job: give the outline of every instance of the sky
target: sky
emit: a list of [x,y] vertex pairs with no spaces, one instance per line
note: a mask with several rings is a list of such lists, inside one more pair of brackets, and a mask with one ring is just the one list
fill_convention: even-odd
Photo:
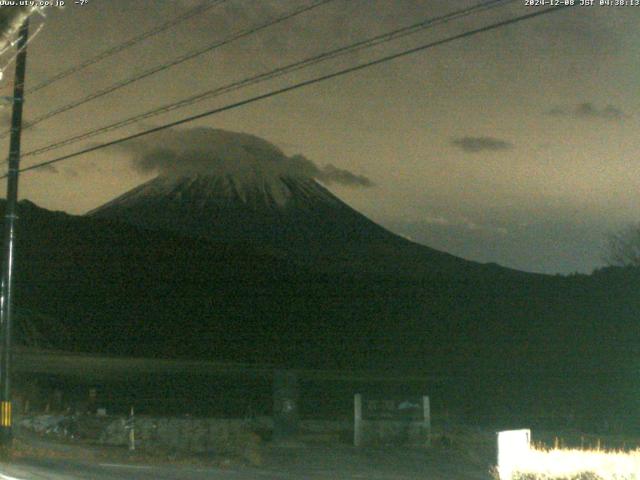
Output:
[[[594,5],[573,7],[460,40],[192,122],[166,134],[187,141],[194,128],[219,129],[255,135],[275,145],[292,158],[301,155],[318,173],[336,172],[359,181],[326,182],[328,188],[348,204],[393,232],[434,248],[479,262],[494,262],[520,270],[549,273],[589,272],[603,265],[608,235],[640,220],[639,110],[640,7],[609,7]],[[145,79],[23,131],[24,152],[319,53],[478,3],[465,0],[336,0]],[[31,95],[25,102],[26,122],[117,82],[306,4],[311,0],[208,0],[214,5],[204,13]],[[27,88],[177,16],[203,2],[182,0],[89,0],[83,7],[68,0],[66,8],[46,10],[46,18],[32,17],[32,31],[45,24],[28,46]],[[20,178],[20,196],[48,209],[83,214],[158,174],[133,163],[130,149],[102,149],[46,168],[25,172]],[[276,79],[161,115],[45,154],[24,157],[23,167],[327,73],[539,9],[519,0]],[[13,65],[6,67],[0,95],[10,95]],[[11,110],[4,106],[0,119],[6,125]],[[4,53],[0,67],[12,57]],[[9,148],[5,138],[0,148]]]

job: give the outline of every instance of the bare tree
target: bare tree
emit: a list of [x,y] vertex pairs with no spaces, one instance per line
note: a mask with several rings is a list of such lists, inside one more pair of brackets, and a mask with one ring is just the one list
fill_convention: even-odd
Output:
[[640,223],[630,225],[617,232],[610,235],[608,239],[606,253],[604,259],[609,265],[616,266],[640,266]]

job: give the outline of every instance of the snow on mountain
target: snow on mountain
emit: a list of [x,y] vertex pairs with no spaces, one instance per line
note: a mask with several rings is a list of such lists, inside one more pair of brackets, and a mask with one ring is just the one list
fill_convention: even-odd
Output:
[[290,202],[299,207],[305,202],[311,204],[315,202],[338,206],[341,202],[312,179],[269,176],[261,176],[257,171],[252,175],[237,176],[227,172],[219,174],[204,174],[196,173],[191,176],[173,177],[162,175],[133,189],[108,203],[92,211],[88,215],[101,214],[111,209],[121,209],[160,199],[185,204],[197,209],[219,206],[226,204],[240,206],[257,211],[266,209],[275,210],[290,207]]
[[229,243],[241,242],[279,251],[298,260],[330,263],[367,265],[372,263],[383,264],[401,270],[426,262],[433,271],[437,265],[448,270],[455,265],[466,268],[472,263],[412,242],[387,231],[347,205],[319,183],[344,180],[364,185],[366,178],[332,167],[323,169],[301,156],[286,157],[276,146],[254,136],[210,129],[199,129],[187,133],[187,137],[166,138],[150,145],[135,145],[128,150],[134,155],[134,164],[138,169],[160,171],[158,176],[87,214],[91,216],[115,219],[147,228],[173,231]]
[[215,233],[216,225],[238,224],[238,228],[253,231],[256,223],[268,230],[267,220],[275,230],[287,223],[293,231],[295,222],[309,223],[309,215],[319,215],[318,221],[325,224],[337,221],[338,213],[356,215],[353,211],[321,185],[316,179],[328,182],[360,177],[332,166],[322,169],[309,160],[299,155],[289,157],[271,143],[251,135],[211,129],[198,128],[182,132],[172,132],[157,139],[152,144],[136,143],[128,146],[128,153],[133,154],[134,166],[143,171],[159,171],[157,177],[92,211],[87,215],[115,217],[146,226],[169,228],[201,234]]

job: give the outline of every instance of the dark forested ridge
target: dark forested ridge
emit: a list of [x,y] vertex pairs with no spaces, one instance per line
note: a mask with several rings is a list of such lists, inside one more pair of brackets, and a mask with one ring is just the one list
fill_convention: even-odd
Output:
[[405,275],[395,270],[361,271],[357,268],[329,269],[309,262],[301,263],[283,253],[244,244],[221,243],[161,230],[148,230],[109,220],[47,211],[27,202],[21,202],[16,251],[16,305],[20,318],[26,318],[52,348],[124,355],[224,359],[311,367],[380,369],[435,374],[447,379],[449,391],[462,398],[480,398],[489,405],[507,405],[515,399],[539,405],[545,402],[554,408],[583,408],[597,401],[601,411],[627,411],[638,406],[634,392],[638,391],[637,359],[639,355],[640,273],[637,269],[604,269],[591,275],[561,276],[534,275],[480,264],[459,270],[415,269]]

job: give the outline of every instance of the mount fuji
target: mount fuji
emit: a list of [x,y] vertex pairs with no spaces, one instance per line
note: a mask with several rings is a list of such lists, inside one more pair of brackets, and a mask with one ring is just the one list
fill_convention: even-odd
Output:
[[[354,368],[437,373],[447,379],[439,390],[441,398],[462,398],[461,403],[475,406],[478,398],[486,398],[489,412],[500,400],[508,412],[517,396],[539,408],[530,398],[546,398],[550,409],[569,398],[584,399],[586,413],[606,398],[620,403],[605,408],[622,411],[636,399],[633,381],[640,309],[640,273],[635,269],[611,269],[585,276],[536,275],[469,261],[413,243],[384,229],[339,200],[325,186],[339,179],[361,185],[365,180],[334,167],[320,167],[301,157],[288,157],[270,143],[248,135],[205,129],[167,134],[151,143],[127,145],[136,168],[158,176],[84,216],[52,212],[22,201],[16,251],[16,307],[45,340],[46,348],[117,355],[227,360],[284,365],[294,368]],[[467,377],[463,392],[458,386]]]
[[465,260],[409,241],[381,227],[343,202],[320,183],[332,180],[327,175],[339,171],[333,167],[322,170],[301,156],[288,157],[273,145],[254,136],[209,129],[204,137],[188,143],[199,145],[211,140],[208,145],[175,151],[175,147],[159,146],[136,153],[139,164],[161,170],[158,176],[90,212],[88,216],[121,221],[149,229],[171,231],[231,244],[245,244],[304,263],[311,263],[324,269],[354,267],[360,270],[419,272],[477,271],[481,267],[496,269]]

